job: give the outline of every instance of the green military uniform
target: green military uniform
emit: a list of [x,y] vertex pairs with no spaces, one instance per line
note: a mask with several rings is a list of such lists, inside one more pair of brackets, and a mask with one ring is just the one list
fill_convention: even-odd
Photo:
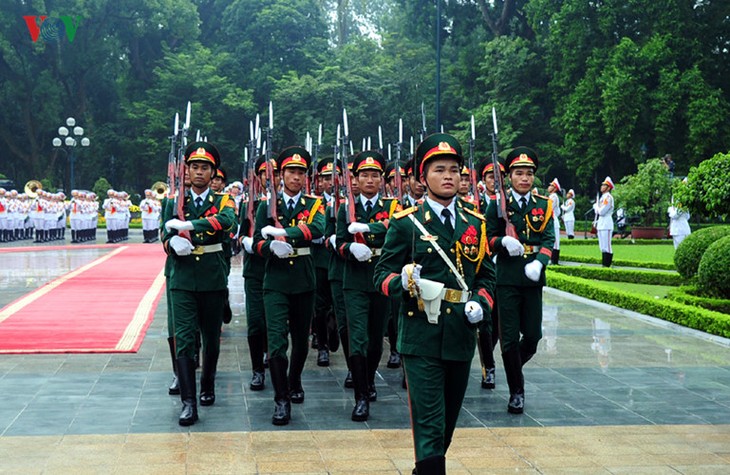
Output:
[[[191,425],[197,418],[197,409],[195,401],[195,369],[194,356],[196,352],[195,337],[197,330],[201,332],[204,353],[201,380],[201,405],[209,405],[215,402],[214,383],[220,346],[220,331],[224,313],[228,269],[221,243],[235,223],[235,206],[227,194],[214,194],[208,187],[195,201],[202,199],[199,205],[193,201],[192,190],[186,192],[183,209],[184,220],[177,220],[172,206],[165,207],[162,220],[165,224],[163,243],[166,252],[173,257],[169,281],[171,291],[173,320],[178,373],[183,409],[180,419],[180,425]],[[193,142],[185,151],[186,163],[201,162],[217,167],[220,162],[218,151],[211,145],[205,142]],[[192,251],[176,251],[176,243],[183,239],[179,236],[180,228],[189,231]]]
[[[396,214],[389,227],[381,258],[375,268],[374,283],[387,296],[399,296],[402,302],[399,321],[399,347],[407,379],[417,469],[418,473],[445,473],[445,454],[451,441],[467,385],[476,342],[476,327],[467,320],[479,309],[486,319],[491,309],[495,275],[488,248],[484,218],[455,197],[455,188],[448,209],[452,212],[448,227],[434,208],[434,201],[427,198],[423,203]],[[440,313],[436,322],[432,323],[425,312],[419,309],[418,300],[404,289],[410,279],[404,282],[405,264],[419,264],[421,284],[425,279],[445,285],[442,301],[435,307]],[[461,148],[455,138],[446,134],[432,134],[418,146],[416,160],[417,176],[422,172],[420,164],[428,160],[449,159],[461,164]],[[437,243],[461,277],[466,290],[432,243]],[[425,226],[426,235],[418,229],[412,219]],[[466,302],[475,310],[467,313]]]
[[[168,334],[168,344],[172,361],[173,375],[173,380],[168,389],[168,394],[177,396],[180,392],[177,376],[177,363],[176,365],[177,356],[175,348],[175,340],[172,304],[172,295],[170,285],[170,276],[173,264],[173,256],[167,255],[165,262],[164,270],[166,295],[167,322]],[[165,211],[168,206],[172,207],[173,201],[165,197],[161,203],[161,215],[165,215]],[[160,232],[164,232],[164,228],[161,221],[160,226]],[[171,215],[173,211],[166,212]]]
[[[514,190],[507,193],[506,207],[509,220],[514,226],[525,253],[518,255],[510,255],[505,244],[505,220],[498,218],[496,202],[491,201],[487,210],[487,230],[492,248],[497,255],[497,297],[500,319],[500,336],[503,361],[510,392],[509,412],[522,414],[524,406],[524,380],[521,367],[536,353],[538,343],[542,336],[542,288],[545,284],[544,269],[550,260],[554,241],[554,230],[552,222],[552,204],[548,198],[530,193],[516,200]],[[537,154],[525,147],[518,147],[508,154],[507,163],[509,171],[521,167],[537,168]],[[535,272],[534,281],[525,272]],[[523,208],[519,202],[524,199],[526,203]],[[540,264],[531,264],[534,260]]]
[[[397,350],[397,325],[400,306],[400,299],[394,298],[390,298],[390,304],[389,315],[387,325],[387,334],[389,342],[390,355],[387,364],[388,368],[401,368],[401,357]],[[396,167],[396,162],[391,162],[386,167],[385,175],[389,184],[391,185],[391,189],[395,196],[401,196],[401,207],[403,207],[403,188],[402,184],[407,182],[407,176],[403,168],[399,165]],[[399,171],[401,179],[401,189],[397,191],[396,184],[396,168]]]
[[[356,421],[366,421],[369,415],[369,401],[376,399],[374,379],[383,350],[383,337],[388,316],[389,299],[378,292],[373,283],[373,273],[384,242],[387,228],[386,223],[398,208],[398,201],[393,198],[381,198],[377,192],[368,199],[362,192],[354,201],[355,222],[363,224],[367,232],[352,233],[348,231],[348,204],[340,206],[337,219],[337,229],[336,245],[337,251],[345,260],[343,280],[343,289],[344,297],[348,303],[347,314],[349,341],[350,362],[355,392],[356,405],[351,418]],[[353,169],[356,176],[362,172],[372,170],[382,175],[386,163],[380,152],[366,151],[357,155],[353,164]],[[364,254],[358,254],[355,250],[359,247]]]
[[[316,286],[314,263],[311,254],[311,242],[324,236],[324,207],[320,198],[300,194],[291,198],[283,192],[276,201],[276,215],[283,229],[274,227],[275,221],[268,215],[268,206],[263,205],[257,210],[253,249],[255,253],[266,259],[263,287],[268,342],[270,374],[275,393],[275,410],[272,422],[276,425],[284,425],[290,421],[290,402],[303,403],[304,393],[301,383],[301,375],[307,355],[308,338],[314,306],[314,293]],[[299,147],[288,147],[279,154],[277,163],[286,184],[286,168],[308,169],[311,159],[306,149]],[[287,358],[288,338],[289,334],[292,340],[291,365]],[[267,238],[275,236],[268,232],[280,232],[285,241]],[[285,246],[292,249],[288,254],[276,254]]]

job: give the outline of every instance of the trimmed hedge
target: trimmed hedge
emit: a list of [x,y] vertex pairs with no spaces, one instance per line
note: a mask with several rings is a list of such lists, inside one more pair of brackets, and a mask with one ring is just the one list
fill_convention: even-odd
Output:
[[696,286],[688,285],[668,290],[667,298],[680,303],[701,307],[710,310],[730,315],[730,300],[726,299],[720,299],[705,297],[701,295],[699,290]]
[[730,246],[730,234],[716,241],[709,246],[703,255],[699,265],[697,273],[698,283],[703,292],[710,296],[715,296],[721,298],[730,298],[730,255],[727,250]]
[[591,299],[658,318],[712,334],[728,338],[730,334],[730,315],[690,306],[666,299],[656,299],[639,294],[628,293],[605,287],[585,279],[562,274],[549,270],[547,274],[547,285],[555,288]]
[[[636,261],[617,259],[613,259],[612,265],[620,266],[655,269],[666,270],[675,270],[674,265],[670,263],[654,262]],[[601,258],[597,257],[577,256],[569,255],[565,255],[560,258],[566,261],[582,263],[602,264]]]
[[709,228],[705,228],[691,234],[684,239],[677,249],[674,255],[674,261],[677,271],[686,279],[691,279],[697,272],[702,256],[710,245],[716,241],[730,234],[730,226],[716,226]]
[[574,266],[549,266],[550,270],[563,274],[589,279],[608,281],[633,283],[653,285],[674,286],[678,286],[683,283],[683,279],[680,275],[676,273],[645,271],[641,270],[630,270],[596,267]]
[[[612,246],[633,245],[662,245],[660,244],[672,245],[673,241],[670,239],[618,239],[614,238],[611,242]],[[587,245],[598,246],[598,240],[594,238],[584,239],[576,237],[574,240],[569,240],[565,237],[561,237],[560,243],[561,247],[580,246]]]

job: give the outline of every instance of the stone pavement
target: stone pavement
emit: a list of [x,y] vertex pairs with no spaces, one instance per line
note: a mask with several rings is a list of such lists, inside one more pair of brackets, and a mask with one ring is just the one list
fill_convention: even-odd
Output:
[[[270,385],[262,392],[251,392],[240,259],[234,258],[230,284],[234,321],[224,328],[214,407],[200,408],[200,421],[189,429],[178,426],[179,398],[166,395],[171,375],[163,297],[138,354],[1,355],[0,365],[0,473],[16,474],[155,473],[410,473],[414,463],[407,401],[399,369],[385,369],[385,356],[377,377],[378,401],[372,404],[368,423],[351,422],[352,394],[342,386],[346,371],[341,351],[332,354],[332,366],[317,368],[313,350],[304,371],[305,403],[293,406],[292,424],[281,428],[270,424],[274,398]],[[730,473],[730,342],[546,288],[543,336],[538,353],[525,369],[527,412],[519,417],[506,412],[508,394],[502,370],[498,367],[496,391],[481,390],[478,359],[473,362],[472,378],[453,443],[447,455],[448,473],[703,473]],[[0,307],[50,280],[102,256],[108,247],[69,246],[69,250],[0,253]],[[88,298],[107,298],[113,304],[113,296],[92,295]],[[136,232],[130,243],[142,241]]]

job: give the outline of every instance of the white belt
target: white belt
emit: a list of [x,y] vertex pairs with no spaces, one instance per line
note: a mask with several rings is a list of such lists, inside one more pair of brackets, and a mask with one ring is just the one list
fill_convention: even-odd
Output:
[[294,248],[293,251],[288,257],[297,257],[311,255],[311,249],[308,247],[305,247],[301,248]]
[[382,252],[382,248],[371,248],[373,258],[374,257],[381,256]]
[[192,255],[200,255],[208,253],[220,252],[224,251],[223,250],[221,242],[216,244],[208,245],[196,245],[192,251]]

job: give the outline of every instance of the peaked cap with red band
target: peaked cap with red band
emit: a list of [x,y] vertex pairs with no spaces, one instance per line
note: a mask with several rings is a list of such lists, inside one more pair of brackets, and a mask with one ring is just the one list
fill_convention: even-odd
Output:
[[[494,167],[492,159],[485,159],[480,162],[479,167],[479,176],[483,178],[485,174],[489,173],[494,171]],[[499,168],[502,173],[505,173],[505,169],[503,164],[498,162],[499,164]]]
[[224,181],[228,180],[227,179],[227,175],[225,171],[221,168],[220,167],[216,169],[216,172],[215,177],[221,178]]
[[[318,161],[317,166],[317,175],[327,176],[332,175],[333,171],[333,166],[334,158],[331,156],[322,159]],[[341,170],[340,166],[337,166],[337,172],[341,174]]]
[[555,186],[556,191],[561,192],[562,190],[562,189],[559,182],[557,178],[553,178],[555,179],[549,184],[552,185],[554,188]]
[[614,184],[612,180],[608,175],[605,180],[602,182],[602,186],[604,184],[608,186],[610,191],[611,190],[614,189]]
[[[395,173],[396,173],[395,169],[396,167],[395,162],[392,162],[386,165],[385,172],[386,176],[388,179],[393,178],[395,177]],[[403,167],[398,166],[399,169],[402,177],[404,178],[406,177],[406,173]]]
[[427,161],[432,160],[445,158],[454,159],[461,169],[463,162],[462,149],[460,144],[456,138],[448,134],[442,133],[436,133],[428,136],[417,146],[416,153],[414,171],[416,179],[420,179],[424,169],[424,165]]
[[282,171],[288,167],[309,169],[311,162],[311,155],[304,147],[298,146],[290,146],[281,151],[277,158],[278,169]]
[[367,170],[375,170],[383,173],[385,168],[385,159],[382,154],[376,151],[362,151],[355,156],[353,163],[353,170],[354,174],[358,174],[360,171]]
[[201,141],[192,142],[186,149],[184,155],[186,164],[196,161],[209,163],[212,167],[216,169],[220,167],[220,155],[216,147],[207,142]]
[[[255,163],[255,167],[256,173],[257,175],[261,173],[266,171],[266,159],[265,155],[261,155],[256,161]],[[276,161],[273,159],[269,160],[274,168],[274,171],[277,171],[278,169]]]
[[534,169],[538,169],[538,158],[536,152],[528,147],[520,146],[513,149],[506,157],[506,162],[508,169],[520,167],[530,167]]

